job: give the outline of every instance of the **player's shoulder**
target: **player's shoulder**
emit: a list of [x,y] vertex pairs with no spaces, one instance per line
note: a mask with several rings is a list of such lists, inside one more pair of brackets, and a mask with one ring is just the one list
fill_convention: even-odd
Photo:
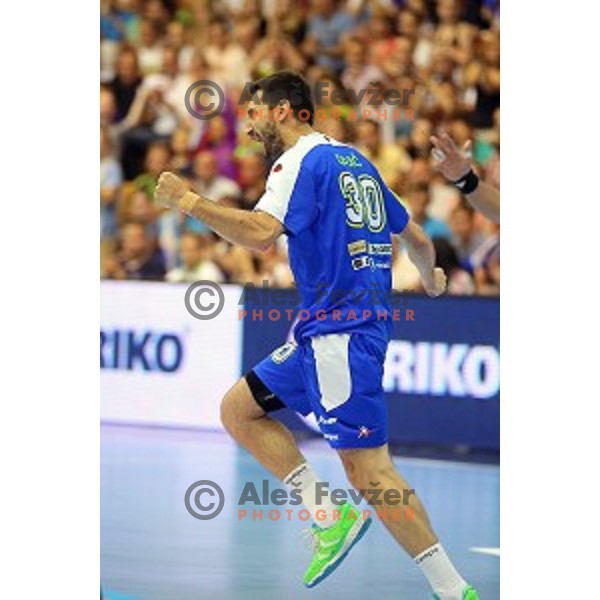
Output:
[[296,177],[301,169],[305,172],[323,173],[332,165],[339,167],[355,168],[370,172],[378,172],[373,164],[357,148],[319,132],[314,132],[299,139],[295,145],[282,154],[280,158],[276,161],[271,169],[271,176],[276,175],[280,178]]
[[331,162],[337,163],[343,166],[347,162],[358,162],[359,154],[363,163],[371,164],[357,149],[350,145],[335,139],[328,135],[316,131],[301,138],[298,143],[282,155],[281,159],[276,162],[281,163],[282,167],[288,163],[293,164],[301,163],[307,168],[311,170],[318,167],[323,166]]
[[276,160],[271,169],[270,176],[278,175],[278,178],[296,177],[301,169],[305,170],[313,170],[321,154],[321,150],[332,142],[322,134],[316,131],[301,137],[296,144],[287,150]]
[[377,168],[369,158],[353,145],[334,140],[327,146],[320,146],[314,156],[317,165],[329,167],[329,172],[337,173],[341,172],[350,172],[358,175],[369,175],[381,180],[380,174]]
[[300,137],[294,146],[285,151],[277,162],[283,164],[301,161],[310,155],[312,156],[316,151],[325,149],[332,144],[335,140],[316,131]]

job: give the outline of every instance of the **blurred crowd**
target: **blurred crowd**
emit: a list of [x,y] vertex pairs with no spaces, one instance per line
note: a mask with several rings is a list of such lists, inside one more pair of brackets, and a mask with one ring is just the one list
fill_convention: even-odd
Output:
[[[499,228],[471,209],[458,192],[435,171],[428,137],[443,128],[461,145],[472,139],[472,160],[481,177],[499,188],[500,116],[499,1],[488,0],[103,0],[101,11],[100,162],[101,276],[105,279],[192,282],[203,278],[218,282],[268,284],[281,287],[293,286],[284,236],[268,252],[256,253],[220,240],[200,222],[154,206],[152,198],[158,175],[167,169],[185,176],[194,190],[222,204],[251,210],[263,193],[269,168],[259,145],[247,138],[238,105],[246,82],[285,68],[301,72],[313,86],[327,82],[318,104],[326,116],[315,123],[316,129],[355,146],[377,165],[385,181],[403,199],[412,216],[435,242],[438,263],[449,275],[449,293],[493,295],[500,292]],[[185,90],[199,80],[213,80],[226,92],[225,110],[210,120],[197,119],[185,109]],[[393,286],[400,290],[419,290],[419,277],[403,248],[394,243]],[[372,93],[360,98],[361,88],[409,90],[408,104],[393,116]]]

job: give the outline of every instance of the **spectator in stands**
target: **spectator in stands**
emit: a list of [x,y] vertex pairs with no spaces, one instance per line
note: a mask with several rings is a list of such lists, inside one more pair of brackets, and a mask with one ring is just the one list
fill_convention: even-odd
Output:
[[488,31],[480,33],[479,40],[479,51],[476,58],[465,68],[464,77],[464,84],[474,88],[476,93],[476,101],[471,118],[471,122],[474,127],[480,129],[491,129],[494,124],[494,112],[500,105],[500,49],[499,36],[497,32]]
[[[240,194],[240,189],[237,183],[232,179],[219,175],[217,158],[213,152],[207,151],[203,151],[197,154],[194,160],[193,169],[193,187],[196,192],[216,202],[238,201]],[[185,224],[186,230],[196,233],[206,233],[210,230],[202,223],[195,219],[187,218]]]
[[201,138],[198,150],[201,152],[206,151],[210,151],[216,159],[218,174],[231,179],[236,179],[237,175],[237,166],[233,158],[236,140],[236,134],[234,130],[229,128],[225,119],[222,115],[218,115],[208,121],[208,126]]
[[298,71],[303,71],[306,65],[306,61],[301,53],[294,46],[290,41],[281,35],[273,35],[260,41],[254,48],[249,56],[248,63],[249,71],[257,77],[263,77],[283,69],[290,69]]
[[341,3],[337,0],[311,0],[311,15],[308,20],[307,34],[303,46],[304,53],[318,65],[319,65],[339,76],[344,67],[343,54],[343,46],[344,36],[350,32],[355,24],[354,18],[343,10]]
[[288,38],[295,47],[299,46],[305,38],[307,25],[301,4],[292,0],[276,0],[275,9],[272,24],[276,24],[277,28],[277,32]]
[[116,122],[117,108],[114,92],[109,87],[105,86],[100,86],[100,126],[104,127],[113,151],[117,158],[120,153],[120,143],[121,135],[124,129],[123,122]]
[[423,102],[420,108],[421,113],[425,116],[439,120],[443,120],[453,117],[458,107],[459,99],[457,96],[453,80],[453,75],[455,67],[455,62],[447,48],[443,47],[439,47],[434,50],[431,67],[428,70],[427,77],[425,81]]
[[114,78],[108,85],[114,94],[116,105],[115,121],[120,121],[125,118],[128,113],[135,98],[137,90],[142,82],[142,78],[139,69],[137,51],[132,47],[128,46],[124,46],[119,53],[116,62],[116,74]]
[[369,63],[375,65],[385,65],[392,57],[398,41],[395,37],[393,27],[391,22],[387,15],[380,11],[376,10],[367,24],[368,58]]
[[420,184],[414,184],[408,191],[405,197],[407,201],[411,218],[422,227],[425,232],[430,238],[443,237],[448,239],[452,236],[448,225],[443,221],[430,216],[427,209],[430,202],[428,185],[422,183]]
[[239,163],[239,182],[241,186],[241,194],[240,203],[242,208],[252,209],[265,191],[265,185],[266,167],[264,157],[256,153],[240,158]]
[[[232,35],[234,42],[240,46],[249,58],[253,51],[262,40],[261,33],[261,19],[257,16],[253,16],[246,19],[238,19],[234,21]],[[253,76],[252,70],[248,64],[247,68]]]
[[134,184],[137,188],[145,190],[149,195],[153,195],[159,175],[170,167],[171,153],[169,145],[164,142],[157,142],[149,145],[144,162],[144,171],[135,178]]
[[189,59],[189,64],[186,69],[180,68],[170,87],[169,96],[171,104],[177,115],[179,122],[185,124],[190,130],[190,143],[191,147],[197,147],[200,137],[206,126],[206,121],[199,120],[190,114],[185,104],[185,97],[187,91],[195,82],[210,79],[211,76],[205,59],[203,53],[195,49]]
[[452,244],[462,266],[471,272],[473,267],[471,260],[473,254],[483,243],[485,239],[483,235],[476,230],[474,220],[474,211],[472,207],[464,202],[463,202],[453,210],[451,214],[449,223],[452,234]]
[[346,89],[354,90],[355,94],[359,94],[361,90],[372,88],[372,82],[384,79],[384,73],[376,64],[367,60],[367,47],[363,42],[355,38],[352,38],[347,40],[343,46],[345,67],[342,73],[341,80]]
[[499,295],[500,291],[500,262],[499,253],[495,253],[485,265],[475,270],[475,277],[477,294],[482,295]]
[[254,276],[254,281],[257,286],[262,285],[265,280],[271,286],[277,288],[288,288],[293,286],[293,276],[286,257],[282,252],[278,245],[273,245],[265,252],[255,255],[256,268],[256,272]]
[[232,245],[227,242],[220,240],[215,247],[214,260],[225,276],[227,282],[244,285],[249,282],[256,282],[256,269],[253,258],[253,253],[245,248]]
[[367,158],[373,162],[380,172],[385,182],[390,186],[394,187],[399,172],[408,170],[410,166],[410,158],[404,149],[396,144],[385,144],[381,141],[380,132],[380,125],[377,121],[367,120],[358,123],[356,128],[357,134],[356,143],[358,148]]
[[173,170],[178,172],[187,177],[191,176],[192,172],[192,167],[191,154],[189,148],[190,129],[185,125],[181,125],[173,134],[170,141],[171,157],[170,165]]
[[476,252],[472,255],[471,260],[474,270],[474,275],[477,294],[484,295],[498,295],[500,292],[500,253],[499,228],[495,226],[496,233],[488,238]]
[[164,36],[170,16],[168,11],[162,0],[145,0],[143,7],[143,16],[148,22],[152,23],[160,36]]
[[461,265],[455,250],[446,238],[435,238],[433,241],[436,252],[436,266],[442,268],[446,274],[447,278],[447,293],[454,295],[469,295],[475,293],[475,284],[470,274]]
[[194,54],[195,50],[193,46],[188,39],[188,31],[183,23],[178,21],[172,21],[167,25],[166,34],[166,47],[173,49],[177,54],[179,72],[186,72],[190,67],[192,58]]
[[153,203],[152,196],[142,189],[133,189],[132,193],[128,195],[124,195],[121,202],[119,213],[119,222],[124,223],[135,222],[145,226],[147,235],[150,240],[156,241],[158,236],[158,230],[156,221],[157,217],[157,209]]
[[422,159],[429,160],[431,149],[431,145],[430,138],[433,133],[433,130],[431,121],[427,119],[416,119],[412,128],[411,133],[406,145],[406,150],[412,159],[420,158]]
[[135,100],[126,118],[127,131],[122,134],[123,158],[122,165],[128,179],[136,177],[139,173],[143,158],[155,142],[164,142],[168,148],[168,140],[177,127],[178,123],[178,115],[171,105],[165,101],[162,88],[141,86],[138,90]]
[[189,233],[182,234],[180,251],[181,261],[181,267],[174,268],[167,273],[166,280],[170,282],[181,283],[191,283],[196,281],[205,280],[211,281],[217,283],[223,282],[223,274],[211,258],[214,241],[212,234],[200,235]]
[[107,261],[106,270],[106,276],[111,279],[146,280],[163,280],[165,275],[165,267],[163,253],[149,237],[143,224],[132,222],[121,227],[120,234],[121,250],[115,257]]
[[247,67],[248,61],[248,56],[244,50],[239,44],[232,40],[226,23],[219,19],[215,19],[210,23],[208,34],[208,44],[205,50],[204,54],[214,80],[223,87],[242,86],[245,82],[250,80],[250,74]]
[[112,240],[116,234],[116,212],[115,208],[118,193],[122,180],[122,174],[120,165],[115,156],[112,149],[112,145],[106,127],[100,127],[100,201],[101,239],[107,239]]
[[143,75],[146,75],[159,72],[162,66],[164,49],[159,37],[158,26],[155,22],[145,19],[141,22],[140,29],[140,44],[138,50],[138,55],[140,70]]
[[107,86],[102,85],[100,88],[100,126],[110,128],[116,120],[117,108],[114,92]]
[[400,37],[393,40],[393,44],[390,45],[389,57],[386,61],[382,63],[382,67],[387,76],[391,79],[410,75],[413,64],[412,58],[414,51],[413,42],[407,38]]
[[163,58],[160,71],[146,76],[143,82],[143,88],[153,90],[160,90],[164,101],[170,106],[172,112],[177,113],[177,105],[184,105],[184,98],[178,96],[178,91],[176,84],[179,73],[178,49],[166,45],[163,52]]
[[[154,142],[148,149],[144,162],[143,172],[134,179],[132,188],[142,190],[150,200],[153,196],[159,174],[165,170],[171,168],[171,147],[164,142]],[[182,216],[176,214],[172,211],[160,211],[157,216],[155,232],[159,241],[167,267],[171,268],[177,265],[177,250],[181,233],[182,221]]]
[[230,198],[238,199],[240,192],[240,188],[232,179],[219,175],[217,158],[213,152],[209,151],[201,151],[196,157],[194,161],[194,188],[197,193],[201,194],[214,201],[219,202],[225,199]]

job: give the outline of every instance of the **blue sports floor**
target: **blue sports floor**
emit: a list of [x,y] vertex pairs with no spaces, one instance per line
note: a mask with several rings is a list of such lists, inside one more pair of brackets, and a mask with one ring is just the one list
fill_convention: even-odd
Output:
[[[238,520],[237,502],[246,481],[255,481],[259,491],[263,479],[269,479],[272,488],[280,485],[245,452],[237,447],[225,434],[102,425],[101,438],[101,571],[106,600],[191,600],[217,597],[224,600],[252,599],[261,600],[355,600],[367,598],[421,600],[431,598],[426,580],[380,524],[376,521],[339,569],[329,578],[311,591],[302,586],[302,577],[310,556],[300,533],[308,525],[298,520],[271,522],[265,515],[274,505],[265,508],[263,521]],[[497,549],[499,545],[499,467],[397,457],[395,464],[424,502],[437,532],[462,575],[478,588],[482,600],[499,600],[499,557],[493,554],[471,551],[472,547]],[[215,519],[203,521],[193,518],[184,507],[184,491],[200,478],[215,481],[223,488],[226,499],[224,509]],[[336,455],[321,440],[307,442],[301,447],[320,477],[336,487],[348,488]]]

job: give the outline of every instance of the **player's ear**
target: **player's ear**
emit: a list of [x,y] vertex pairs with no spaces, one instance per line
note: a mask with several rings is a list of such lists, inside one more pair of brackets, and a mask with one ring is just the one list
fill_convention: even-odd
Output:
[[286,118],[291,117],[293,113],[291,105],[288,99],[281,99],[278,104],[274,111],[274,119],[280,123],[285,122]]

